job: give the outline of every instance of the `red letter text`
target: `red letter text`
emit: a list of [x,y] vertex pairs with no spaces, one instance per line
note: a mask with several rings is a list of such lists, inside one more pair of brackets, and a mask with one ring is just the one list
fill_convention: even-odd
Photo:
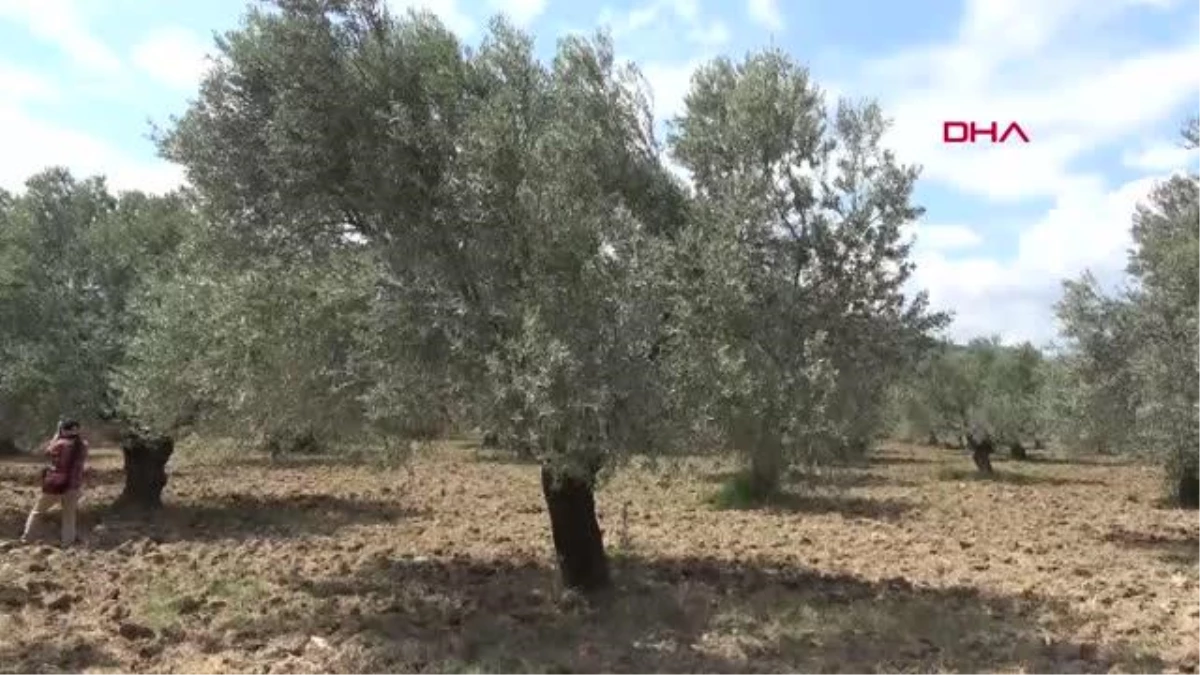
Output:
[[[943,123],[943,139],[945,143],[958,143],[967,142],[968,136],[968,123],[959,121],[949,121]],[[952,130],[959,130],[957,135],[952,134]]]

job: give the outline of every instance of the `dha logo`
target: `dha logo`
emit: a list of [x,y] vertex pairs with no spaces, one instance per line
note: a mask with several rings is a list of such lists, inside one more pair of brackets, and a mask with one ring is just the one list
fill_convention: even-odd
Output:
[[1009,123],[1002,133],[999,132],[1000,124],[994,121],[983,124],[975,122],[959,121],[944,121],[943,126],[943,143],[976,143],[979,137],[987,137],[992,144],[1004,144],[1014,135],[1024,143],[1030,143],[1029,137],[1021,126],[1015,121]]

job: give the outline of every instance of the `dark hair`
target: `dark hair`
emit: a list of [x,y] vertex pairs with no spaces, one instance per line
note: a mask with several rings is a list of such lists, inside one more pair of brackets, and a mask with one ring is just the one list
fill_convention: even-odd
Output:
[[64,418],[58,422],[58,432],[60,433],[68,431],[77,431],[80,425],[77,420],[70,418]]

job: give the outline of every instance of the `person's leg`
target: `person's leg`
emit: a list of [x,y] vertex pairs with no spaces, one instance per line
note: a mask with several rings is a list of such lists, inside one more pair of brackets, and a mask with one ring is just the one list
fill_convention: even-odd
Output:
[[39,523],[42,514],[51,508],[55,503],[59,501],[59,497],[55,495],[40,493],[36,502],[28,516],[21,540],[27,542],[29,541]]
[[78,505],[80,494],[80,490],[73,490],[66,493],[62,496],[62,531],[61,533],[63,546],[69,546],[75,542],[76,536],[76,525]]

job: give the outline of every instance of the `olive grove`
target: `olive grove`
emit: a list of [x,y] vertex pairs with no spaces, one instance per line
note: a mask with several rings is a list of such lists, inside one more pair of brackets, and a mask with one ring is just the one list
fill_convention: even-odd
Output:
[[[31,178],[21,195],[0,194],[0,447],[30,446],[64,410],[125,428],[126,501],[144,507],[159,506],[175,438],[185,434],[231,438],[277,452],[430,439],[473,429],[536,460],[563,583],[586,592],[609,586],[610,574],[595,504],[597,482],[628,457],[722,452],[742,461],[749,490],[763,499],[780,491],[788,469],[857,459],[890,432],[956,443],[976,424],[1016,458],[1050,438],[1093,445],[1154,447],[1176,475],[1195,475],[1195,176],[1170,181],[1136,217],[1131,291],[1117,299],[1101,295],[1087,279],[1069,285],[1061,308],[1068,344],[1060,355],[986,339],[952,346],[938,337],[950,319],[909,288],[914,262],[902,229],[924,213],[912,198],[920,169],[902,164],[883,145],[888,122],[877,103],[830,102],[802,65],[775,48],[701,65],[665,140],[657,137],[648,88],[637,67],[618,58],[607,34],[561,38],[549,62],[537,59],[532,37],[496,18],[477,47],[466,45],[429,13],[392,14],[380,0],[273,0],[248,9],[240,26],[217,40],[217,55],[195,98],[157,137],[163,156],[185,167],[189,187],[167,197],[110,193],[101,178],[78,180],[58,168]],[[688,171],[690,184],[675,176],[670,161]]]
[[967,345],[942,344],[924,356],[893,391],[894,428],[901,436],[938,445],[965,446],[967,433],[980,428],[998,445],[1009,450],[1014,459],[1024,459],[1028,446],[1039,447],[1051,436],[1053,423],[1047,406],[1050,389],[1047,380],[1052,361],[1029,342],[1014,346],[1003,345],[997,338],[971,340]]

